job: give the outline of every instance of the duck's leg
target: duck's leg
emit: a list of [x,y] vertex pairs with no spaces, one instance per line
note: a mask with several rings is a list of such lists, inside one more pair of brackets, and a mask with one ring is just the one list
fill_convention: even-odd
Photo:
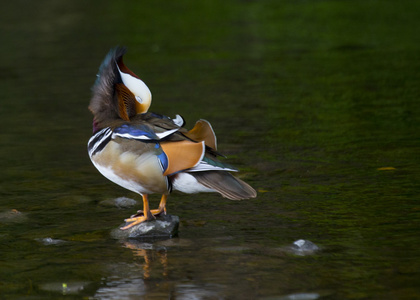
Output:
[[[169,195],[163,194],[159,205],[158,209],[153,209],[149,211],[155,216],[157,216],[163,213],[164,214],[166,215],[166,204],[168,196]],[[136,214],[131,216],[131,218],[132,218],[144,215],[143,211],[142,210],[138,210]]]
[[133,226],[139,224],[143,222],[148,221],[155,219],[149,208],[148,195],[142,195],[143,201],[143,216],[132,217],[124,220],[127,222],[131,223],[119,229],[125,230],[132,227]]
[[152,210],[151,211],[153,215],[159,215],[163,213],[165,216],[166,214],[166,204],[168,196],[169,195],[163,194],[161,198],[161,200],[158,209]]

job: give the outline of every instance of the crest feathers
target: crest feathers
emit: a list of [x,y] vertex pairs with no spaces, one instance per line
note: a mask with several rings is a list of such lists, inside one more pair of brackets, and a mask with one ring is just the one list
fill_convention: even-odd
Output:
[[92,88],[92,96],[89,107],[95,118],[95,120],[100,128],[104,127],[107,122],[116,118],[119,118],[120,113],[119,104],[115,90],[115,85],[121,81],[116,62],[121,59],[126,52],[126,49],[121,47],[117,47],[110,50],[103,61],[99,69],[96,80]]

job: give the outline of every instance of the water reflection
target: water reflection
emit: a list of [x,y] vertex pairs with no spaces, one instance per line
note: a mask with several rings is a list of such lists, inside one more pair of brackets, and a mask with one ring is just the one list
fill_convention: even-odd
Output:
[[146,288],[144,280],[139,278],[131,278],[109,277],[103,287],[99,288],[93,297],[93,299],[119,299],[123,300],[128,299],[136,299],[136,297],[146,295]]
[[175,299],[195,300],[202,299],[224,299],[225,290],[229,287],[221,284],[209,284],[197,285],[192,283],[188,284],[177,284],[174,290],[173,295]]
[[[130,240],[121,241],[121,247],[131,251],[132,259],[110,264],[106,266],[108,274],[102,281],[101,287],[96,291],[95,296],[101,299],[112,299],[116,297],[120,299],[136,299],[131,297],[147,295],[147,297],[163,297],[177,299],[224,299],[232,297],[239,299],[256,296],[255,288],[256,280],[265,280],[267,287],[278,285],[277,290],[282,292],[288,290],[287,281],[283,283],[279,282],[280,278],[288,279],[288,272],[296,272],[293,267],[288,267],[283,259],[288,256],[300,257],[314,255],[314,251],[305,252],[293,250],[294,243],[275,248],[250,243],[245,247],[232,236],[219,236],[212,238],[197,238],[193,241],[183,238],[177,238],[153,242]],[[299,298],[310,295],[314,300],[319,293],[298,293]],[[318,247],[309,241],[304,241],[306,246],[310,244],[311,249]],[[300,278],[303,282],[309,274],[302,274]],[[256,266],[260,275],[255,277]]]
[[133,240],[129,240],[124,243],[124,247],[133,250],[133,254],[135,257],[144,259],[143,270],[143,279],[150,279],[151,275],[152,268],[156,267],[156,264],[160,264],[160,267],[163,269],[161,274],[163,278],[167,278],[168,272],[168,264],[167,249],[164,247],[156,247],[150,243],[144,243]]
[[[105,299],[139,299],[135,297],[147,295],[147,298],[159,297],[175,299],[221,299],[227,287],[221,284],[196,282],[191,278],[179,279],[176,271],[174,275],[170,273],[170,263],[169,252],[167,248],[161,245],[133,240],[123,242],[122,247],[132,250],[133,258],[133,263],[120,263],[107,266],[108,271],[112,274],[103,279],[102,285],[95,293],[94,298]],[[163,244],[175,244],[170,241],[163,241]],[[172,270],[177,269],[173,265]]]

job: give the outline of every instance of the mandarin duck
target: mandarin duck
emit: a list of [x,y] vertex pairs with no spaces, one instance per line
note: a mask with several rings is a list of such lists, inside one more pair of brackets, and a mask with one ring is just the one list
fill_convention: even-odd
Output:
[[[96,81],[92,88],[92,96],[89,107],[93,115],[93,134],[88,143],[88,153],[93,164],[106,178],[123,187],[141,195],[143,202],[143,210],[125,220],[127,225],[120,229],[127,229],[137,224],[154,219],[158,214],[166,214],[166,200],[171,191],[178,191],[186,193],[217,192],[228,199],[237,200],[256,197],[256,192],[250,185],[230,174],[238,170],[219,161],[216,136],[210,123],[201,118],[190,131],[184,128],[184,119],[178,114],[175,119],[148,111],[152,97],[150,90],[141,79],[124,65],[123,56],[126,52],[125,48],[118,47],[110,50],[100,66]],[[159,208],[151,210],[149,206],[148,194],[162,194]]]

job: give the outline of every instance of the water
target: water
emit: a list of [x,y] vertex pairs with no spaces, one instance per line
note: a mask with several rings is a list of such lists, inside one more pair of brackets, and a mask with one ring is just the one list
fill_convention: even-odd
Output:
[[[0,73],[1,102],[0,163],[0,294],[3,299],[420,299],[420,257],[419,152],[420,42],[418,34],[420,4],[409,1],[287,1],[187,2],[118,3],[110,1],[32,2],[15,1],[4,5],[0,13],[1,56]],[[168,211],[181,219],[179,238],[149,244],[113,240],[109,233],[140,207],[123,209],[106,205],[103,201],[123,196],[139,200],[137,196],[107,181],[92,166],[86,153],[86,143],[91,133],[91,116],[87,107],[97,68],[108,50],[115,45],[126,45],[129,50],[125,61],[150,87],[154,98],[151,110],[171,116],[182,114],[190,128],[199,117],[209,120],[217,133],[220,150],[229,157],[228,162],[241,169],[240,176],[259,191],[258,199],[233,202],[211,194],[189,195],[174,194],[169,198]],[[298,239],[310,240],[321,248],[318,252],[301,256],[287,250]],[[152,206],[158,206],[157,196],[152,199]]]

